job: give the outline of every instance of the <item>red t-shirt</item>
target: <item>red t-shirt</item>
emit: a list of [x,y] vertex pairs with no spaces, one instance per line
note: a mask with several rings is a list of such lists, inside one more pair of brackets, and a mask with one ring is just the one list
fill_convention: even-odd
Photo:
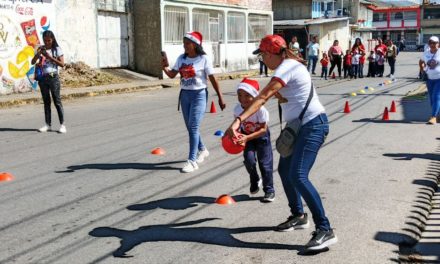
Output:
[[376,45],[376,47],[374,49],[377,54],[378,52],[379,51],[382,55],[386,55],[385,54],[387,50],[387,46],[384,44],[380,44],[382,45]]
[[322,60],[321,58],[321,62],[320,60],[322,67],[327,67],[329,63],[328,57],[327,59],[323,58]]
[[350,54],[348,54],[344,56],[344,65],[351,65],[352,59],[352,55]]
[[362,55],[360,58],[359,63],[361,64],[365,64],[365,59],[366,61],[365,55]]
[[356,53],[365,54],[365,48],[363,44],[360,45],[356,47],[354,45],[352,48],[352,52]]

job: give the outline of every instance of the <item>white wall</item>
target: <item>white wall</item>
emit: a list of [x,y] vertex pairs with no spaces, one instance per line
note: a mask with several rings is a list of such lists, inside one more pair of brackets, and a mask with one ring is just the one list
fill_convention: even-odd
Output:
[[56,23],[57,27],[56,37],[65,54],[65,62],[71,62],[82,61],[92,67],[98,67],[98,61],[97,32],[96,28],[97,24],[97,18],[95,1],[87,0],[78,0],[74,1],[70,0],[54,0],[56,9],[57,17]]

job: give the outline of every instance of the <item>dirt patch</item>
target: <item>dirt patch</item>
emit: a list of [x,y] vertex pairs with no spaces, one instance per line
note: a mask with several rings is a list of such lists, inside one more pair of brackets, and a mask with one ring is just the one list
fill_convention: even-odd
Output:
[[94,69],[87,65],[83,62],[72,63],[66,64],[64,68],[60,72],[60,78],[62,87],[66,87],[73,88],[94,86],[128,82],[127,79],[116,76],[109,73]]

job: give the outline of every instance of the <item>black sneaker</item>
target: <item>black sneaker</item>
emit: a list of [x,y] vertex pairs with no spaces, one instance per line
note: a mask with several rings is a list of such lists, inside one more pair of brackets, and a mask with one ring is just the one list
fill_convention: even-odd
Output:
[[302,217],[298,215],[292,215],[284,222],[278,225],[275,229],[277,231],[283,232],[295,230],[293,229],[304,229],[309,227],[309,223],[308,218],[306,213],[304,213]]
[[318,229],[312,233],[312,237],[310,241],[306,244],[306,249],[309,250],[320,250],[325,248],[338,242],[338,240],[332,229],[325,231]]
[[261,200],[261,202],[267,203],[272,202],[275,200],[275,193],[265,193],[264,197]]
[[251,194],[255,194],[258,193],[262,184],[262,180],[260,179],[257,183],[253,183],[251,182],[250,188],[250,192]]

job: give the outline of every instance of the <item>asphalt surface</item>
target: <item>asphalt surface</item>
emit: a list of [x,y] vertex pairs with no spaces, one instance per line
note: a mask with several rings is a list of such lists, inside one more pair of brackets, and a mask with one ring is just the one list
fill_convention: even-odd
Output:
[[[218,130],[225,130],[232,120],[232,109],[236,102],[235,87],[239,80],[220,81],[227,103],[227,110],[213,114],[207,112],[202,124],[202,136],[211,154],[195,173],[183,174],[178,171],[187,157],[188,139],[181,114],[177,112],[178,89],[172,88],[90,98],[65,102],[67,135],[50,132],[42,134],[35,130],[44,123],[43,105],[32,105],[0,110],[0,172],[11,172],[15,177],[14,181],[0,183],[0,263],[321,263],[395,263],[399,261],[399,245],[414,233],[407,224],[425,209],[417,203],[420,191],[430,186],[430,178],[438,176],[439,149],[438,126],[424,125],[430,113],[428,101],[400,101],[406,93],[417,88],[421,84],[416,78],[418,53],[402,53],[398,59],[396,81],[379,87],[386,78],[367,78],[349,81],[313,78],[330,120],[330,133],[311,173],[311,179],[321,194],[326,212],[339,239],[338,243],[325,252],[309,255],[303,250],[314,228],[282,233],[274,232],[272,228],[290,215],[278,173],[274,174],[276,193],[276,201],[268,204],[259,203],[262,193],[249,197],[249,180],[240,155],[228,155],[221,148],[220,139],[213,134]],[[267,105],[271,115],[270,127],[273,142],[280,131],[276,104],[273,99]],[[231,194],[238,203],[230,206],[216,205],[213,200],[221,194]],[[390,121],[381,121],[385,106],[389,108],[393,99],[397,104],[397,113],[390,113]],[[157,147],[165,148],[166,156],[151,155],[150,151]],[[351,113],[342,113],[346,101],[350,103]],[[58,128],[56,112],[53,108],[54,129]],[[209,102],[218,100],[211,88]],[[262,86],[269,78],[260,78]],[[275,151],[275,169],[279,157]],[[357,91],[358,97],[346,96]],[[358,94],[361,89],[367,93]]]

